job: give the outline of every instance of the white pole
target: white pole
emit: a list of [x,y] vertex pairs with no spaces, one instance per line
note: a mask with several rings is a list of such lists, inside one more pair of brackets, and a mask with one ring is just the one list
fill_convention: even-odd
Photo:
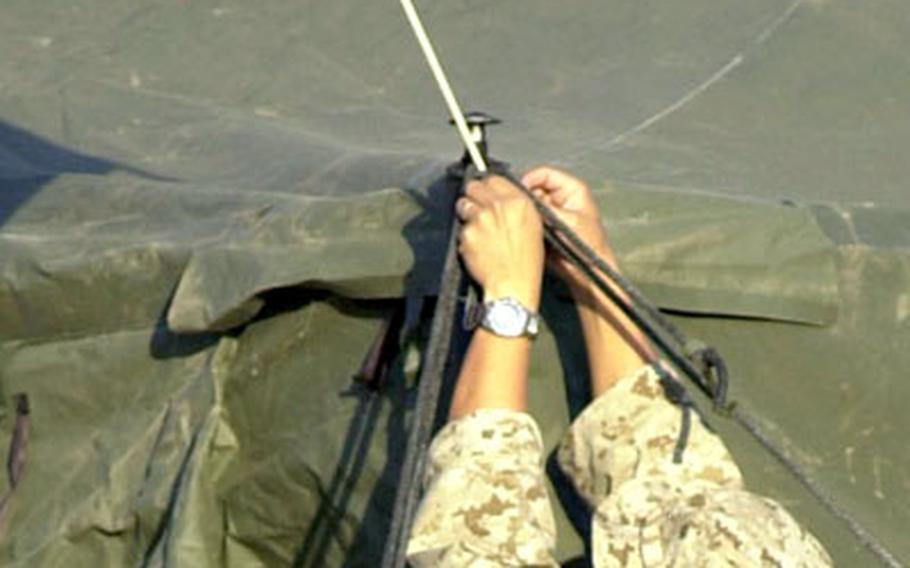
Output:
[[401,0],[401,4],[444,98],[450,114],[453,119],[467,151],[479,173],[487,172],[487,165],[469,129],[461,109],[418,14],[412,0]]

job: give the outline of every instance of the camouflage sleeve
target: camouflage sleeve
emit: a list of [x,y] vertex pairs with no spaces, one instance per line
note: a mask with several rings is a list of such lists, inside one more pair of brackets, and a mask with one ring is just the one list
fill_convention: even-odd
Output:
[[502,409],[483,409],[449,423],[436,436],[429,450],[426,476],[424,480],[426,491],[417,513],[408,547],[408,560],[414,567],[509,566],[557,566],[551,555],[555,545],[555,526],[545,485],[542,465],[543,445],[537,425],[528,414]]
[[573,424],[558,450],[558,461],[593,509],[592,544],[593,564],[600,568],[620,566],[676,566],[737,565],[760,566],[829,566],[831,561],[819,542],[801,526],[778,503],[745,491],[739,470],[721,440],[694,418],[682,463],[674,463],[672,457],[681,424],[681,409],[667,400],[655,368],[648,366],[625,378],[590,404]]

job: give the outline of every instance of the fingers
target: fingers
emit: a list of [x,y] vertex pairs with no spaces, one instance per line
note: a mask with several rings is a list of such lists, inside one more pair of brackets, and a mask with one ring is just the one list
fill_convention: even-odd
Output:
[[456,201],[455,210],[457,217],[464,223],[468,223],[473,219],[474,219],[479,212],[481,207],[478,203],[469,197],[463,196]]
[[[561,170],[547,166],[542,166],[531,170],[522,177],[521,183],[528,188],[540,199],[550,198],[558,205],[570,195],[580,191],[588,192],[587,185],[581,180]],[[470,181],[467,185],[465,194],[477,203],[483,205],[489,204],[496,198],[520,192],[519,188],[504,177],[494,175],[478,180]]]
[[519,188],[503,177],[493,175],[480,180],[474,180],[468,183],[464,194],[469,197],[481,205],[487,205],[498,199],[517,195],[521,195]]
[[521,181],[526,187],[533,188],[538,187],[550,191],[562,188],[567,188],[586,187],[583,181],[568,173],[556,168],[548,166],[541,166],[533,169],[524,174]]
[[462,196],[456,201],[455,208],[456,216],[462,221],[457,233],[458,252],[463,256],[476,249],[480,237],[481,229],[477,226],[481,224],[476,222],[478,217],[483,211],[486,208],[467,196]]
[[533,168],[522,177],[522,183],[533,190],[541,190],[552,198],[554,205],[561,206],[571,195],[589,191],[587,185],[581,180],[561,170],[547,166]]
[[471,243],[475,242],[474,233],[470,225],[464,224],[459,228],[457,235],[457,245],[458,253],[463,256],[466,254]]
[[[501,176],[490,176],[477,180],[469,181],[465,188],[465,193],[455,201],[455,213],[462,223],[458,234],[459,250],[462,254],[471,247],[471,243],[478,239],[480,234],[485,234],[490,231],[490,227],[506,228],[516,219],[524,219],[518,223],[522,230],[527,230],[528,224],[533,225],[533,220],[539,217],[530,200],[514,183]],[[480,222],[484,215],[489,223]],[[526,219],[529,210],[533,219]],[[481,229],[479,225],[486,225],[486,229]]]
[[465,194],[456,201],[455,208],[456,214],[463,223],[470,223],[484,209],[494,205],[499,200],[519,195],[519,189],[506,179],[498,176],[490,176],[482,179],[470,181],[466,186]]
[[551,195],[541,188],[532,188],[531,191],[532,195],[537,199],[547,205],[551,205],[552,203]]
[[468,183],[465,189],[465,196],[473,200],[478,203],[486,203],[489,199],[488,195],[489,191],[486,178],[481,180],[473,180]]

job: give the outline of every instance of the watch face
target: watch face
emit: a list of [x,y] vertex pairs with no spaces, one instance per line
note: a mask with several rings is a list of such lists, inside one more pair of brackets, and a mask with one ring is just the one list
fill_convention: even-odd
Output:
[[523,334],[527,315],[520,305],[506,302],[497,302],[491,306],[487,314],[487,323],[493,332],[503,336],[516,337]]

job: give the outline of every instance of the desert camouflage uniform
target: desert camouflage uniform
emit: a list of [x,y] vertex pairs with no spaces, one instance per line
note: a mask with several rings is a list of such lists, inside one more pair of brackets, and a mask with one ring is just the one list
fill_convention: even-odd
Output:
[[[656,370],[649,366],[623,379],[589,405],[570,428],[558,451],[558,461],[592,509],[592,560],[595,567],[646,566],[828,566],[831,561],[822,546],[777,503],[743,490],[741,474],[722,442],[695,418],[682,463],[673,463],[672,454],[679,434],[681,410],[666,399]],[[544,450],[539,430],[529,414],[507,410],[483,409],[450,423],[438,433],[431,447],[425,483],[427,491],[415,521],[408,550],[409,561],[416,567],[554,566],[555,527],[545,487],[542,464]]]

